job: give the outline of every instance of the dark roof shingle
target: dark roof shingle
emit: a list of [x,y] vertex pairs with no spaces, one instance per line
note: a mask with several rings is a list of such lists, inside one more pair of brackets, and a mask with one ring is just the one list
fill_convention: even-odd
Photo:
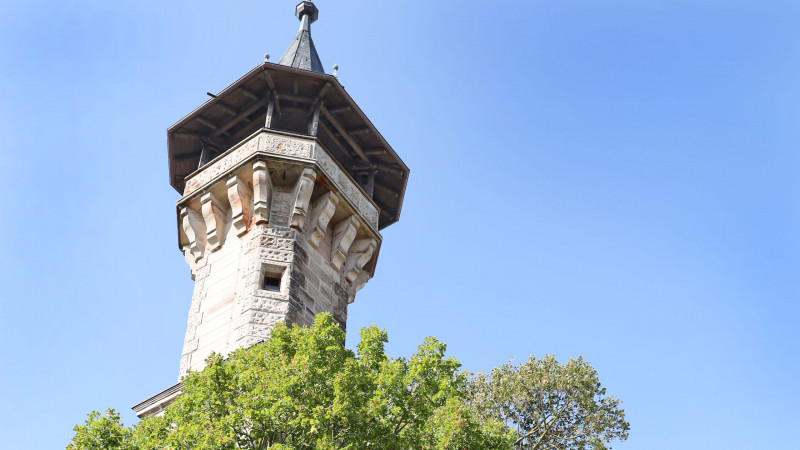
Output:
[[325,74],[322,64],[311,37],[310,28],[310,24],[316,20],[318,15],[317,9],[312,2],[304,1],[297,5],[297,15],[301,22],[300,28],[296,36],[279,61],[278,64]]

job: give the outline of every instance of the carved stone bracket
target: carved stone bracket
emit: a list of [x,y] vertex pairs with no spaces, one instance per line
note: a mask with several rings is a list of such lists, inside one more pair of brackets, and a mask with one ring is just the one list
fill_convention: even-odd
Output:
[[357,231],[360,226],[360,222],[353,214],[337,224],[334,228],[333,240],[332,244],[331,263],[336,270],[340,270],[345,262],[350,247],[356,237]]
[[[205,248],[205,241],[206,233],[204,223],[201,214],[187,207],[182,207],[180,213],[182,228],[187,237],[189,242],[184,251],[188,251],[191,256],[192,262],[189,267],[193,267],[196,262],[203,257],[203,253]],[[190,259],[189,255],[186,255],[188,263]]]
[[346,266],[347,270],[346,277],[351,286],[362,272],[362,269],[372,257],[377,247],[377,241],[372,238],[355,240],[350,247],[347,257],[347,262]]
[[205,222],[207,242],[210,246],[212,252],[221,248],[225,222],[226,210],[223,203],[214,195],[210,192],[202,195],[201,200],[201,210]]
[[[361,190],[349,174],[337,164],[336,160],[330,155],[323,145],[312,138],[287,135],[271,131],[260,131],[228,150],[198,171],[187,178],[183,199],[193,198],[200,192],[216,182],[218,178],[225,177],[257,154],[264,155],[269,158],[278,157],[286,157],[306,163],[315,163],[317,168],[336,189],[341,199],[345,200],[355,208],[368,226],[377,231],[379,213],[377,207]],[[256,220],[268,220],[268,215],[264,216],[259,215]],[[255,191],[256,182],[252,186]]]
[[270,197],[272,190],[272,186],[267,164],[265,161],[256,161],[253,165],[253,211],[255,224],[265,224],[269,222],[270,210]]
[[239,176],[233,175],[226,183],[229,202],[232,210],[232,224],[235,228],[238,236],[242,236],[247,231],[250,220],[252,208],[251,207],[253,195],[253,191],[248,186],[246,182],[242,180]]
[[317,247],[325,235],[328,224],[335,212],[336,208],[340,201],[339,197],[334,192],[330,191],[318,199],[312,209],[310,224],[311,233],[309,241],[313,247]]
[[348,298],[348,303],[352,303],[355,299],[355,294],[363,288],[370,278],[371,278],[372,274],[365,270],[362,270],[361,272],[355,280],[356,281],[351,282],[351,286],[350,292]]
[[301,231],[303,230],[307,216],[311,197],[315,181],[317,174],[313,169],[305,168],[295,186],[294,193],[294,207],[292,213],[290,226]]

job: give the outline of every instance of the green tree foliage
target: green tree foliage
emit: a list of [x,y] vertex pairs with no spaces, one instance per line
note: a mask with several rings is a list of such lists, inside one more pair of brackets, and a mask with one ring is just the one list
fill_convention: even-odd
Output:
[[117,412],[112,409],[108,409],[104,414],[94,411],[90,413],[84,425],[79,425],[74,428],[75,434],[71,443],[67,446],[67,450],[85,450],[124,449],[131,448],[131,443],[132,433],[130,429],[124,427]]
[[163,416],[143,419],[133,430],[122,428],[116,415],[107,423],[112,430],[121,429],[126,439],[105,440],[105,446],[85,446],[108,432],[95,424],[98,415],[92,412],[86,424],[75,427],[76,435],[70,448],[139,449],[274,449],[492,449],[508,447],[511,436],[499,422],[478,420],[465,401],[466,379],[456,359],[444,357],[445,345],[431,338],[427,339],[410,358],[388,358],[384,352],[387,334],[374,326],[362,330],[357,354],[344,348],[345,334],[327,314],[320,314],[310,328],[277,326],[267,342],[233,352],[227,360],[212,354],[204,371],[188,374],[183,383],[183,394],[168,408]]
[[161,417],[148,417],[130,429],[123,426],[113,409],[103,415],[92,411],[85,424],[74,427],[75,435],[68,449],[269,449],[273,450],[306,449],[507,449],[517,448],[601,448],[610,438],[627,438],[627,424],[616,400],[595,397],[602,394],[593,369],[581,360],[561,366],[550,358],[546,368],[534,359],[522,368],[505,365],[495,369],[489,377],[465,375],[456,359],[445,357],[445,345],[428,337],[410,358],[388,358],[384,351],[388,335],[374,326],[362,330],[357,353],[344,348],[345,335],[328,314],[320,314],[311,328],[277,326],[267,342],[233,352],[227,359],[212,354],[202,372],[192,372],[183,380],[183,392]]
[[489,376],[478,374],[473,377],[470,384],[471,404],[483,420],[500,420],[515,432],[514,449],[607,449],[606,444],[616,439],[624,440],[628,437],[629,423],[625,421],[624,410],[620,408],[621,400],[606,396],[606,389],[602,387],[594,368],[581,358],[561,364],[551,355],[539,360],[532,356],[525,364],[515,365],[508,363],[494,368]]

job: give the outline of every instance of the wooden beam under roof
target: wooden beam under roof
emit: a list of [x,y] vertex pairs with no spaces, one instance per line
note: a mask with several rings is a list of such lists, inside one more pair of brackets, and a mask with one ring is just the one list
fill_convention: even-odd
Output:
[[201,116],[197,116],[196,119],[199,123],[207,127],[212,129],[212,130],[217,128],[217,125]]
[[346,131],[342,126],[325,107],[321,107],[321,111],[326,118],[336,129],[340,134],[354,150],[362,160],[369,163],[369,160],[364,153],[359,145],[355,141]]
[[311,117],[308,128],[308,134],[312,136],[316,136],[318,131],[320,110],[324,105],[324,97],[332,85],[327,81],[322,87],[311,105],[307,115]]
[[186,131],[177,131],[172,133],[173,138],[174,137],[187,138],[199,139],[203,136],[199,134]]
[[398,198],[399,197],[399,193],[394,189],[393,189],[386,185],[377,181],[374,182],[374,187],[379,189],[394,197],[394,198]]
[[268,99],[267,104],[267,109],[264,126],[267,128],[272,128],[272,123],[275,103],[272,99],[270,94],[267,98]]
[[318,104],[323,101],[323,100],[325,96],[332,86],[330,82],[326,82],[322,87],[316,96],[314,100],[314,105]]
[[212,139],[214,138],[204,134],[186,131],[176,131],[172,133],[172,137],[177,137],[191,139],[195,139],[202,143],[207,144],[213,148],[220,149],[222,145]]
[[350,111],[352,106],[348,105],[342,105],[340,106],[334,107],[329,109],[330,114],[338,114],[342,112]]
[[271,95],[274,105],[274,107],[279,117],[281,114],[280,107],[280,103],[277,91],[275,85],[274,81],[269,71],[264,68],[263,71],[264,77],[270,91],[268,95]]
[[248,89],[247,89],[243,87],[239,89],[242,93],[244,95],[252,100],[257,100],[258,98],[258,96],[254,93]]
[[298,96],[287,94],[285,94],[281,96],[282,100],[294,102],[298,103],[311,104],[314,102],[314,98],[308,97]]
[[382,164],[381,166],[380,164],[378,170],[381,171],[393,172],[401,176],[403,176],[407,173],[405,171],[399,168],[391,166],[391,165]]
[[[320,128],[326,132],[335,143],[338,151],[339,152],[345,155],[352,160],[357,156],[347,149],[347,147],[337,139],[338,133],[328,127],[324,121],[320,120],[319,123]],[[330,146],[325,145],[328,150],[331,150]],[[341,162],[343,167],[346,165]]]
[[323,85],[323,86],[318,93],[313,101],[312,105],[310,107],[307,115],[311,115],[313,114],[317,116],[319,115],[318,109],[324,104],[324,98],[326,94],[331,87],[331,84],[328,82]]
[[177,162],[182,162],[191,160],[195,159],[199,159],[199,157],[200,157],[198,153],[191,153],[193,154],[182,155],[174,157],[173,160]]
[[213,133],[213,136],[218,136],[224,133],[240,121],[244,120],[255,111],[264,106],[263,102],[257,98],[251,104],[240,113],[224,124],[219,126]]
[[356,128],[347,130],[348,134],[352,135],[365,134],[369,133],[370,131],[368,127],[362,127],[360,128]]
[[268,86],[270,90],[275,90],[275,85],[271,75],[268,70],[267,71],[265,67],[263,73]]
[[221,109],[226,113],[234,116],[238,113],[235,109],[224,103],[219,101],[218,101],[214,103],[217,106]]

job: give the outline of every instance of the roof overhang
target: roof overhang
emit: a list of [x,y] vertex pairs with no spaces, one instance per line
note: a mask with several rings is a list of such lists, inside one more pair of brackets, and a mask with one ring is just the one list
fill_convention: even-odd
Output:
[[396,222],[399,218],[409,173],[408,168],[334,76],[265,62],[256,67],[201,105],[167,130],[170,184],[182,195],[186,177],[198,169],[203,147],[213,157],[220,154],[265,125],[268,106],[272,100],[274,109],[271,128],[294,132],[307,132],[307,120],[318,106],[320,111],[317,137],[356,181],[360,173],[374,172],[372,198],[380,209],[379,230]]

